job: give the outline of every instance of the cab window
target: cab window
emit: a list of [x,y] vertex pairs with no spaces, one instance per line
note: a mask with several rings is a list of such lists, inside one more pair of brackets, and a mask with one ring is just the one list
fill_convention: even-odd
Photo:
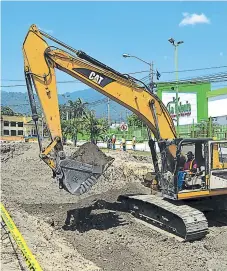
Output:
[[214,169],[227,169],[227,143],[212,143],[211,146],[211,168]]

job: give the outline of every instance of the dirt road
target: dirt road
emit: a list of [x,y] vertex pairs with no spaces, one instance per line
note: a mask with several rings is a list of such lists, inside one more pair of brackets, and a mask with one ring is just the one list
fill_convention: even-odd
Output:
[[[110,151],[108,155],[115,157],[115,161],[96,185],[86,194],[79,197],[73,196],[58,188],[58,184],[51,178],[52,172],[38,157],[38,147],[36,143],[21,143],[15,145],[15,150],[11,153],[6,151],[1,155],[8,158],[2,161],[2,200],[22,234],[44,270],[69,271],[74,270],[104,270],[108,271],[151,270],[218,270],[222,271],[227,270],[227,227],[216,223],[210,227],[210,231],[204,240],[191,243],[179,243],[176,239],[163,235],[140,223],[129,214],[108,209],[94,210],[88,218],[86,223],[67,226],[70,211],[80,208],[86,208],[99,199],[114,203],[118,195],[126,192],[139,193],[150,193],[141,183],[143,173],[152,165],[147,163],[152,161],[147,157],[136,158],[127,153]],[[15,257],[7,246],[3,242],[2,257],[2,270],[21,270]]]

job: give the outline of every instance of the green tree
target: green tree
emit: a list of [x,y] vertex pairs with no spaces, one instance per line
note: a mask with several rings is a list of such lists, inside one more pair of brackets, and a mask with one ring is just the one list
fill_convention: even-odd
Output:
[[88,103],[87,102],[83,102],[79,97],[76,101],[72,101],[70,100],[69,99],[68,104],[64,104],[59,106],[60,110],[61,119],[65,120],[70,119],[79,118],[85,115],[86,115],[87,108],[86,107]]
[[21,116],[22,114],[14,112],[10,107],[5,106],[1,106],[1,115],[16,116]]
[[85,124],[85,130],[90,136],[90,141],[95,144],[96,144],[98,139],[101,138],[103,141],[106,133],[107,133],[108,129],[108,121],[105,119],[97,119],[92,111],[87,111],[85,118],[84,116]]
[[127,121],[129,126],[132,127],[136,126],[137,127],[142,127],[143,125],[143,124],[142,120],[139,119],[137,115],[133,113],[134,114],[132,114],[127,117]]
[[89,103],[85,102],[84,102],[79,98],[74,102],[70,100],[67,102],[69,103],[70,113],[73,118],[79,118],[84,116],[85,114],[86,116],[86,109],[87,111],[86,105]]
[[79,133],[83,135],[82,125],[83,121],[83,119],[74,119],[72,123],[72,120],[62,120],[61,125],[63,138],[66,139],[68,137],[72,138],[74,142],[74,144],[76,147],[77,139]]
[[79,133],[83,134],[82,130],[82,126],[83,118],[86,114],[87,109],[86,108],[87,103],[85,103],[79,98],[74,102],[70,100],[69,99],[68,104],[62,105],[60,105],[60,114],[62,121],[62,128],[63,136],[66,137],[70,136],[74,142],[75,147],[76,146],[78,133]]
[[69,107],[65,104],[63,105],[59,105],[60,116],[61,120],[67,120],[67,112],[69,112]]

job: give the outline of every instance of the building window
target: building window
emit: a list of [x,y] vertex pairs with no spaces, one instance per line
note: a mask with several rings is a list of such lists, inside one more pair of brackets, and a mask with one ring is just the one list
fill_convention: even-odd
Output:
[[9,126],[9,121],[4,121],[4,126]]
[[18,135],[23,135],[23,130],[18,130]]
[[12,127],[16,127],[16,122],[11,122],[10,125]]
[[18,127],[23,127],[23,122],[18,122]]
[[32,128],[31,133],[32,136],[36,136],[37,135],[36,130],[35,128]]
[[11,136],[16,136],[16,130],[11,130]]
[[9,130],[3,130],[3,134],[5,135],[9,135]]

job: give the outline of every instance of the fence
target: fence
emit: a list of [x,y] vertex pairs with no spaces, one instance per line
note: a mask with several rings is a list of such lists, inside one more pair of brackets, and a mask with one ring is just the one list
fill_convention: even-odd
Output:
[[[218,139],[219,140],[227,139],[227,125],[216,125],[209,121],[204,121],[197,124],[179,126],[179,137],[184,138],[200,138],[209,137],[213,138],[214,137]],[[133,136],[135,136],[137,140],[137,142],[142,142],[148,140],[147,129],[144,127],[138,128],[140,127],[129,127],[129,128],[127,132],[123,132],[116,130],[109,130],[108,132],[108,136],[112,136],[114,133],[118,139],[124,136],[127,140],[131,140]]]
[[188,125],[182,126],[179,127],[179,137],[188,138],[200,138],[209,137],[213,138],[214,137],[218,139],[218,140],[227,139],[227,125],[219,125],[212,123],[212,121],[208,120],[210,121],[203,121],[197,124]]
[[[179,137],[184,138],[195,138],[214,137],[218,139],[218,140],[227,139],[227,125],[219,125],[215,124],[210,120],[208,121],[203,121],[199,123],[196,124],[186,125],[179,126]],[[137,143],[143,142],[148,140],[147,128],[145,126],[141,127],[133,126],[128,128],[128,131],[121,131],[117,129],[109,129],[107,133],[106,134],[101,136],[102,138],[109,137],[107,136],[112,137],[113,133],[116,137],[118,141],[120,139],[123,137],[127,140],[132,140],[133,136],[135,136],[137,141]],[[90,135],[84,132],[81,134],[79,133],[77,137],[78,140],[88,140],[90,139]]]

